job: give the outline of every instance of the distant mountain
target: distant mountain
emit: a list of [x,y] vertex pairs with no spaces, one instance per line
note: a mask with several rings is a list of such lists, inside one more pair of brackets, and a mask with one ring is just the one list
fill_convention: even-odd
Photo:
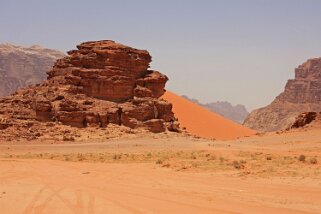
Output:
[[184,95],[182,97],[195,103],[208,109],[209,110],[219,114],[224,117],[236,122],[242,124],[244,120],[248,115],[250,113],[246,110],[245,106],[239,104],[234,106],[230,103],[225,101],[220,101],[203,104],[198,101],[197,99],[189,98],[188,96]]
[[17,90],[18,88],[25,87],[31,84],[36,84],[41,82],[46,79],[47,75],[46,72],[50,70],[56,60],[65,56],[62,52],[55,50],[44,48],[38,45],[36,45],[29,47],[23,47],[10,44],[0,44],[0,97],[8,95]]

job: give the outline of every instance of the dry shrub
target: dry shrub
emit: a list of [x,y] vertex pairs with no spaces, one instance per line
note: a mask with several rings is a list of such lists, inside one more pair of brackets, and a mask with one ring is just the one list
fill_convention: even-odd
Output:
[[240,160],[240,162],[238,163],[242,164],[246,164],[248,162],[245,160]]
[[241,169],[241,164],[237,161],[233,161],[232,166],[233,164],[234,168],[239,169]]
[[162,164],[164,162],[160,159],[159,158],[156,162],[156,164]]
[[317,164],[318,162],[316,158],[311,158],[310,161],[311,164]]
[[298,159],[299,161],[304,162],[305,162],[306,158],[306,156],[304,155],[300,155]]
[[170,167],[170,163],[165,163],[161,166],[164,167],[169,168]]
[[221,163],[222,163],[226,160],[222,157],[219,158],[220,162]]

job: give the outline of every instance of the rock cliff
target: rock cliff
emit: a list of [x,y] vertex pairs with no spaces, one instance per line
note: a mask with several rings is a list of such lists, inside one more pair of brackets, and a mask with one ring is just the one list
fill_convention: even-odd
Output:
[[18,88],[25,87],[31,84],[36,84],[41,82],[46,79],[46,72],[50,70],[56,60],[65,56],[64,54],[58,51],[50,49],[44,48],[40,46],[23,47],[9,44],[0,44],[0,97],[8,95],[12,93],[18,89]]
[[284,91],[269,105],[263,108],[258,109],[252,112],[247,118],[244,123],[244,125],[253,129],[260,131],[273,131],[285,129],[294,123],[296,116],[303,112],[317,112],[321,111],[321,58],[313,58],[315,59],[310,59],[295,69],[295,79],[288,80]]
[[48,73],[48,79],[41,84],[22,89],[7,97],[0,99],[0,129],[4,130],[10,127],[25,129],[34,125],[61,124],[80,128],[91,127],[104,128],[112,124],[125,126],[133,129],[143,128],[153,132],[162,132],[166,130],[178,131],[178,125],[174,117],[171,104],[159,98],[166,92],[164,88],[168,78],[159,72],[148,69],[152,58],[147,51],[135,49],[109,40],[86,42],[77,46],[77,50],[69,51],[67,56],[57,61],[54,66]]

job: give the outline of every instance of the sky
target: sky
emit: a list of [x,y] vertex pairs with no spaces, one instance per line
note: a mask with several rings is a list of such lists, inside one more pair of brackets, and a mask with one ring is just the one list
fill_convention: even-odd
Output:
[[166,74],[169,78],[166,88],[180,95],[184,95],[198,99],[202,102],[228,101],[234,104],[242,104],[251,110],[267,105],[283,90],[287,80],[294,77],[294,68],[301,64],[310,58],[321,57],[321,0],[27,0],[0,0],[0,43],[9,43],[26,46],[37,44],[47,47],[64,51],[74,49],[77,44],[85,41],[110,39],[120,43],[141,49],[147,49],[153,57],[151,68]]

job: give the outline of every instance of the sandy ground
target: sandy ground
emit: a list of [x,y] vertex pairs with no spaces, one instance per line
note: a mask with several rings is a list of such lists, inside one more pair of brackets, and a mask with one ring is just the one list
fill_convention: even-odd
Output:
[[24,142],[0,143],[0,213],[193,213],[321,213],[321,130],[302,130],[297,132],[263,134],[231,141],[219,141],[200,139],[184,136],[151,135],[144,138],[128,138],[91,141],[89,142],[56,144]]

